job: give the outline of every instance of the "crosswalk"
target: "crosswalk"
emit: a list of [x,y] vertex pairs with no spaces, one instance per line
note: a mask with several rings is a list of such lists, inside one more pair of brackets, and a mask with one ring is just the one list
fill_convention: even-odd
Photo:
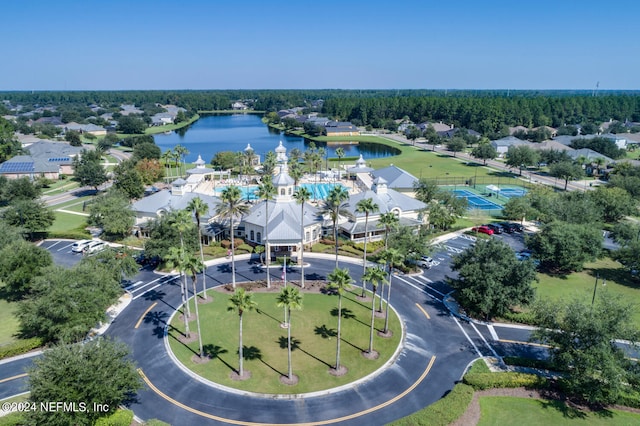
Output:
[[135,300],[139,298],[156,289],[164,284],[168,284],[180,277],[177,275],[166,275],[147,282],[143,281],[138,281],[131,283],[124,287],[124,290],[128,292],[132,295],[132,299]]

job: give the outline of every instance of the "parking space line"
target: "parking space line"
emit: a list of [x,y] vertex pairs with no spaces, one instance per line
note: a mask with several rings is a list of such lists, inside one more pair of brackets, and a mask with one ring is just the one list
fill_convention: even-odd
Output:
[[74,243],[69,243],[71,244],[68,244],[57,250],[58,252],[61,251],[66,250],[64,249],[70,248],[73,244]]
[[149,312],[156,306],[158,302],[154,302],[142,315],[134,327],[134,329],[138,329],[144,319]]
[[51,244],[50,245],[45,243],[40,246],[42,246],[46,249],[48,250],[52,248],[63,241],[59,240]]

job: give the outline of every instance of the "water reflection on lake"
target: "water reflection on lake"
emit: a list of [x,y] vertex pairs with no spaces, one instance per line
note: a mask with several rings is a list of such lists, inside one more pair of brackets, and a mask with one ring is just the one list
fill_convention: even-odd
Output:
[[[155,135],[155,143],[164,151],[180,144],[186,147],[190,153],[186,157],[187,162],[194,162],[200,154],[208,164],[217,151],[231,151],[236,152],[244,150],[248,143],[263,160],[266,152],[274,149],[281,140],[289,153],[292,148],[297,148],[303,151],[308,148],[309,141],[301,137],[287,135],[262,123],[261,116],[254,114],[237,114],[233,115],[210,115],[204,116],[188,127],[166,134]],[[335,150],[340,146],[343,150],[346,157],[358,157],[361,153],[365,159],[378,158],[394,155],[400,152],[386,145],[364,142],[349,144],[324,144],[316,141],[316,146],[326,148],[329,157],[336,157]]]

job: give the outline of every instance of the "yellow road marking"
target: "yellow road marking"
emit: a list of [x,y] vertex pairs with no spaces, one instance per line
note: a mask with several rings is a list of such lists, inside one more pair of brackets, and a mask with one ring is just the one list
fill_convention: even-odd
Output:
[[426,310],[419,304],[417,302],[416,305],[424,314],[427,318],[428,319],[430,319],[430,317]]
[[541,347],[547,348],[551,348],[553,346],[543,344],[528,342],[519,341],[503,339],[499,339],[498,341],[504,343],[509,343],[527,345]]
[[[262,425],[269,426],[290,426],[302,424],[303,423],[278,424],[270,424],[249,422],[229,419],[209,414],[185,405],[165,394],[153,385],[141,369],[136,370],[150,389],[169,402],[183,409],[200,416],[218,421],[239,425],[250,426]],[[309,423],[304,423],[305,424],[324,425],[329,424],[338,423],[364,415],[386,407],[401,399],[415,389],[424,379],[430,371],[435,361],[436,357],[432,356],[428,365],[418,380],[403,392],[395,397],[385,402],[378,405],[362,411],[338,418]]]
[[157,304],[157,302],[154,302],[142,315],[136,324],[134,328],[134,329],[138,329],[145,317]]
[[10,381],[24,377],[25,377],[29,374],[25,373],[22,373],[24,374],[21,374],[10,377],[0,380],[0,383],[2,383]]

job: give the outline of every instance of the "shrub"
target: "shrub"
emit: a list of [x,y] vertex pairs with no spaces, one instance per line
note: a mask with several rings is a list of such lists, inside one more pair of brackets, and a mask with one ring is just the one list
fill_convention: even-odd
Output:
[[118,409],[116,412],[109,416],[99,418],[96,422],[94,426],[130,426],[133,420],[134,415],[133,411],[129,410],[122,409]]
[[503,373],[478,373],[466,374],[462,381],[477,390],[482,390],[496,388],[514,388],[518,387],[541,388],[547,387],[547,380],[534,374],[530,374],[511,372]]
[[151,419],[144,423],[144,426],[171,426],[170,424],[157,419]]
[[13,412],[0,418],[0,426],[21,426],[29,424],[23,412]]
[[23,354],[37,348],[41,347],[43,343],[41,339],[37,337],[32,337],[34,338],[21,339],[7,345],[0,347],[0,359],[11,357]]
[[459,383],[444,397],[427,407],[411,415],[390,424],[397,426],[416,426],[420,425],[437,426],[446,426],[453,422],[463,415],[473,398],[474,390],[471,386]]
[[524,324],[535,324],[534,318],[534,314],[530,311],[518,312],[510,311],[501,316],[501,317],[509,322],[512,322]]
[[[368,253],[371,253],[376,251],[384,247],[384,241],[380,240],[378,241],[369,241],[367,244],[367,249]],[[353,246],[361,251],[364,251],[364,243],[362,242],[360,243],[355,243]]]
[[[223,248],[227,249],[231,248],[231,241],[229,240],[222,240],[220,243],[220,244]],[[237,248],[244,244],[244,240],[237,238],[235,238],[234,241],[234,246]]]
[[76,229],[74,230],[50,231],[47,234],[47,238],[54,239],[87,239],[92,237],[90,233],[85,230]]

